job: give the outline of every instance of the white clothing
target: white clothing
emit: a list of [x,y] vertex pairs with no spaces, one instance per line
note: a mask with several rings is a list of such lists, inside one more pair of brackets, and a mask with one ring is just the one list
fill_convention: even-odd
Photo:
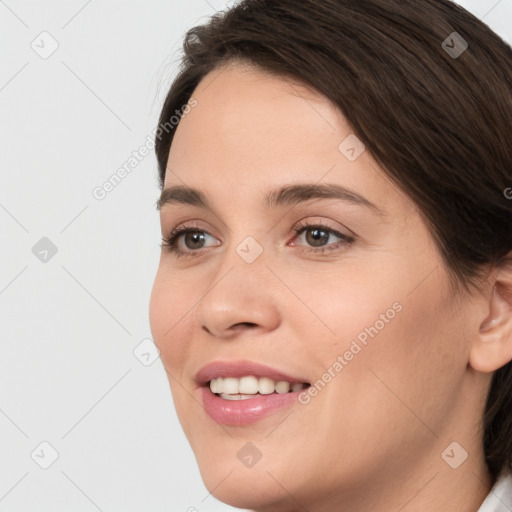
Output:
[[479,509],[478,512],[512,512],[512,474],[508,473],[503,473],[498,479]]

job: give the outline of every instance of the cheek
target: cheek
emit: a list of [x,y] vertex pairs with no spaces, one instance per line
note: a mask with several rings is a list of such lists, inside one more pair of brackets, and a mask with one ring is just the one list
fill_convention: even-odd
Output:
[[[447,290],[445,277],[440,271],[411,293],[411,287],[394,285],[390,292],[367,291],[372,302],[365,304],[363,295],[343,317],[347,330],[347,335],[336,349],[348,351],[353,340],[362,348],[342,371],[343,377],[336,383],[338,397],[342,397],[354,412],[354,416],[371,431],[376,424],[389,431],[420,433],[418,443],[422,439],[428,442],[435,440],[431,432],[422,422],[435,432],[439,430],[453,402],[465,372],[467,360],[464,343],[458,328],[460,322],[454,307],[454,300]],[[358,320],[354,320],[358,308],[366,313]],[[399,308],[388,310],[394,304],[399,304]]]
[[423,387],[423,391],[429,391],[429,395],[434,396],[436,390],[441,389],[451,381],[462,376],[466,367],[464,341],[461,329],[461,312],[457,310],[457,301],[450,291],[448,274],[442,265],[438,265],[430,274],[426,270],[415,274],[411,271],[410,278],[405,281],[414,285],[402,285],[394,294],[402,306],[402,310],[383,332],[371,364],[377,364],[391,377],[400,375],[408,380],[400,382],[398,377],[392,379],[393,383],[407,395],[407,385]]
[[[352,349],[352,353],[347,356],[355,360],[354,353],[358,353],[357,360],[368,348],[372,341],[385,337],[391,326],[398,321],[403,312],[403,307],[400,302],[404,294],[398,280],[391,279],[385,271],[380,276],[374,265],[370,273],[356,264],[346,265],[323,274],[317,271],[314,281],[298,276],[294,277],[294,288],[307,308],[294,302],[293,296],[289,302],[295,306],[283,314],[290,319],[293,325],[301,325],[300,335],[296,337],[303,345],[301,350],[314,353],[317,363],[316,368],[327,368],[333,364],[337,357]],[[361,349],[359,353],[353,342],[358,343]]]
[[186,341],[191,337],[185,331],[190,322],[189,315],[193,315],[193,306],[197,301],[197,295],[190,286],[182,286],[165,267],[161,264],[156,275],[151,294],[149,308],[149,319],[154,342],[160,351],[160,355],[165,368],[171,370],[183,368],[183,364],[187,358],[187,348],[190,344]]
[[151,292],[149,307],[149,319],[154,342],[161,351],[167,330],[173,325],[169,319],[168,311],[172,311],[172,296],[168,293],[161,267],[159,267]]
[[197,301],[197,294],[188,286],[178,283],[172,272],[165,268],[165,264],[161,264],[156,275],[150,298],[149,313],[150,323],[153,339],[160,352],[160,357],[165,370],[170,387],[176,412],[185,433],[188,437],[191,430],[190,419],[190,409],[195,403],[190,401],[190,395],[183,385],[185,379],[184,370],[191,357],[191,348],[190,341],[192,334],[189,328],[191,324],[190,317],[194,312],[193,306]]
[[[316,378],[330,381],[312,402],[333,401],[344,404],[344,408],[323,408],[322,419],[323,424],[338,424],[333,416],[346,421],[345,415],[349,410],[361,423],[353,426],[356,430],[364,424],[371,430],[373,425],[388,421],[390,427],[400,421],[405,428],[414,427],[413,423],[417,421],[411,411],[433,424],[439,424],[447,410],[466,368],[467,356],[461,333],[461,320],[454,307],[456,300],[449,292],[447,273],[440,267],[426,279],[422,280],[434,266],[429,262],[423,265],[388,265],[374,266],[372,273],[357,272],[339,273],[337,278],[308,289],[307,304],[324,321],[324,326],[314,319],[302,327],[303,350],[310,353],[309,361],[316,367]],[[337,377],[329,378],[329,368]],[[334,333],[324,328],[326,323]],[[339,356],[344,360],[340,365]]]

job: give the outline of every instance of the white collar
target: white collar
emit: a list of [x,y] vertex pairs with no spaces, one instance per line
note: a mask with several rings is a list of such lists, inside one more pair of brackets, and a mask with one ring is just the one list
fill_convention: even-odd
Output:
[[478,512],[512,512],[512,474],[508,473],[503,473],[497,480],[495,484],[478,510]]

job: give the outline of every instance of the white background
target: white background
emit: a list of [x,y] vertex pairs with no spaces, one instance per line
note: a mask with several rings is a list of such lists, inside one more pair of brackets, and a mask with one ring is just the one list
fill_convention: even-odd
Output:
[[[163,98],[176,71],[184,32],[228,4],[221,0],[150,0],[127,2],[108,0],[34,1],[0,0],[0,396],[0,512],[56,512],[132,511],[207,512],[235,510],[215,500],[203,485],[192,453],[177,421],[167,380],[159,358],[147,367],[132,353],[143,339],[151,338],[148,315],[149,297],[158,262],[160,235],[155,202],[158,196],[156,161],[152,151],[101,201],[92,195],[148,138],[156,125]],[[460,2],[512,43],[512,0],[468,0]],[[43,263],[31,251],[42,236],[49,238],[59,251]],[[45,60],[31,48],[32,43],[42,53],[58,43],[58,49]],[[48,442],[59,456],[47,470],[37,465],[51,462],[52,449],[40,442]],[[44,30],[52,36],[39,36]]]

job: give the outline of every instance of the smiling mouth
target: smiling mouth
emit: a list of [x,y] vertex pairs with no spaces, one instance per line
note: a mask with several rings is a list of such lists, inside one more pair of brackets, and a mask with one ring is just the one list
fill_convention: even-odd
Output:
[[297,393],[310,386],[309,383],[292,382],[281,380],[277,381],[268,377],[258,377],[250,375],[239,378],[231,377],[221,377],[215,378],[206,383],[212,393],[221,398],[227,400],[245,400],[264,395]]

